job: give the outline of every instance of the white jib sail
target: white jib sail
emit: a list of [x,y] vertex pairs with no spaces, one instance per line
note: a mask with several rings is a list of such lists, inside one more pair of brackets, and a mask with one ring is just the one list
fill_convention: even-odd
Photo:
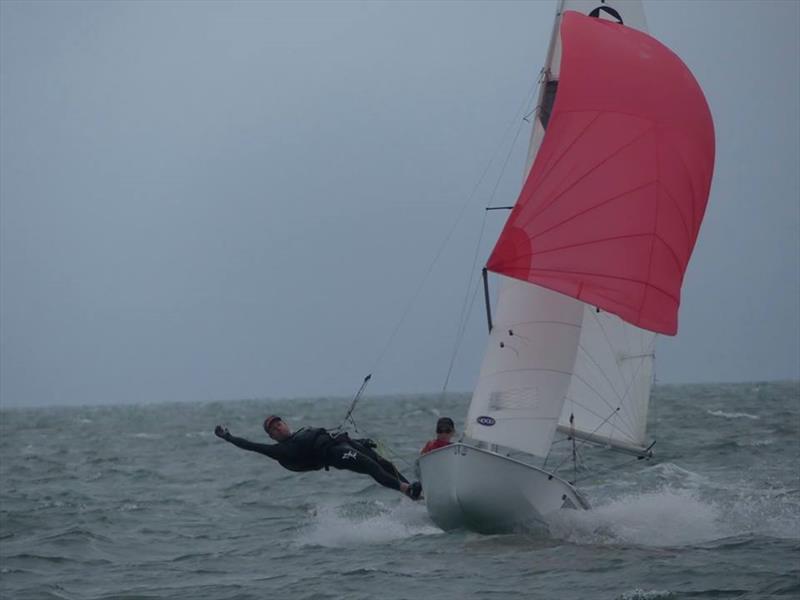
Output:
[[574,432],[576,436],[624,448],[641,449],[645,445],[646,423],[653,369],[656,334],[636,327],[609,313],[598,312],[593,307],[585,306],[575,366],[559,423],[559,430],[565,433]]
[[[639,447],[643,444],[652,372],[655,335],[632,326],[611,315],[599,313],[575,299],[503,276],[495,314],[495,326],[490,335],[480,375],[469,410],[465,432],[471,438],[516,449],[538,456],[547,456],[558,424],[564,429],[595,436],[619,445]],[[538,101],[539,107],[532,131],[525,174],[530,169],[546,132],[541,107],[545,101],[546,81],[557,81],[560,71],[561,46],[558,33],[563,12],[572,9],[588,15],[597,9],[599,18],[622,20],[626,26],[647,31],[641,0],[562,0],[559,4]],[[569,422],[571,414],[575,418],[572,427]]]

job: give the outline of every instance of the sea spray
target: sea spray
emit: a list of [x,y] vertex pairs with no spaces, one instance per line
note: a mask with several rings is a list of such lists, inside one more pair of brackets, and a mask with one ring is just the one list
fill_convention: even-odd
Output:
[[725,535],[721,529],[719,508],[714,504],[698,499],[695,493],[687,490],[666,488],[662,491],[625,495],[597,506],[588,511],[563,511],[553,516],[549,523],[551,534],[560,539],[581,544],[631,544],[660,547],[679,546],[709,541]]
[[361,502],[346,504],[327,504],[318,506],[311,513],[311,523],[301,531],[297,539],[298,544],[330,547],[355,546],[370,544],[384,544],[418,535],[442,534],[441,530],[433,526],[427,517],[424,505],[399,498],[400,502],[393,504],[381,502]]

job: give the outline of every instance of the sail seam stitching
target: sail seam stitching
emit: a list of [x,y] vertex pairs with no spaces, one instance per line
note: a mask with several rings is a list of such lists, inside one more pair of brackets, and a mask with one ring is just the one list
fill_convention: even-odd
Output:
[[654,184],[659,184],[660,182],[656,179],[643,184],[615,195],[605,200],[598,204],[585,209],[553,225],[531,237],[531,240],[533,240],[567,223],[592,211],[602,207],[613,201],[632,193],[648,187]]
[[[549,208],[559,201],[565,194],[580,183],[593,172],[625,150],[636,143],[642,138],[655,129],[651,121],[651,126],[620,147],[612,153],[605,157],[603,160],[589,168],[586,172],[571,183],[568,187],[556,194],[546,206],[542,206],[537,211],[530,215],[526,222],[522,225],[525,227],[545,210]],[[544,182],[537,182],[537,189],[542,183]],[[548,173],[553,171],[549,169]]]
[[[594,277],[627,281],[655,289],[678,303],[680,301],[676,297],[660,287],[649,282],[639,280],[628,277],[579,271],[569,271],[562,269],[535,268],[530,270],[530,273],[534,275],[539,272],[549,273],[551,272],[574,275],[586,275]],[[632,310],[637,310],[633,307],[615,300],[615,302],[628,307]],[[545,274],[542,277],[552,277]],[[622,236],[625,237],[636,237],[634,236]],[[531,256],[529,255],[519,255],[522,256]]]
[[[650,249],[648,259],[647,275],[646,279],[649,283],[652,273],[653,259],[655,248],[655,239],[658,229],[658,222],[660,203],[660,185],[656,191],[656,195],[655,210],[652,227],[652,237],[650,241]],[[641,322],[644,309],[647,299],[649,290],[645,288],[642,293],[637,314],[636,323]],[[656,158],[657,180],[661,178],[661,164],[659,148],[657,141],[654,145]]]
[[[688,223],[686,223],[685,217],[683,213],[678,204],[677,200],[671,195],[669,191],[661,182],[659,186],[666,195],[672,202],[676,209],[676,210],[680,217],[680,220],[683,226],[687,236],[687,240],[691,243],[692,235],[693,235]],[[691,247],[687,251],[687,255],[691,255]],[[693,196],[695,191],[692,191]]]
[[[593,117],[557,157],[554,154],[548,158],[548,162],[542,166],[541,173],[541,179],[531,183],[532,187],[536,189],[544,183],[549,175],[553,172],[554,167],[558,165],[562,158],[568,154],[570,150],[592,127],[601,116],[601,112],[589,111],[580,111],[587,114],[595,113]],[[554,130],[553,124],[557,126],[556,115],[552,115],[549,129]],[[533,173],[534,160],[530,173]],[[559,184],[563,183],[565,176]],[[532,195],[534,191],[533,188],[530,193]],[[542,144],[544,146],[544,138]]]

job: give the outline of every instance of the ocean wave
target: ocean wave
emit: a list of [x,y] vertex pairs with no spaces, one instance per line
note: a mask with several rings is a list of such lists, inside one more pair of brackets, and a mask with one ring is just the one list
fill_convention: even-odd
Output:
[[641,589],[636,589],[624,592],[615,600],[658,600],[674,598],[675,594],[669,591],[653,590],[646,591]]
[[[313,415],[313,423],[338,422],[351,399],[330,408],[321,403],[285,401],[129,408],[49,414],[39,429],[27,428],[37,415],[3,412],[0,469],[5,485],[0,486],[1,596],[12,598],[257,598],[277,589],[292,597],[409,598],[428,595],[441,584],[453,598],[596,598],[622,600],[798,596],[797,568],[785,561],[800,549],[800,492],[796,463],[797,395],[763,385],[757,402],[746,387],[739,392],[739,387],[673,388],[674,401],[656,389],[651,433],[659,439],[657,463],[586,450],[587,464],[594,464],[583,488],[596,509],[586,512],[568,511],[548,535],[520,534],[489,536],[460,531],[444,533],[433,526],[424,506],[382,488],[369,478],[346,472],[295,474],[262,457],[226,448],[212,434],[213,424],[231,419],[236,430],[263,436],[258,425],[266,413]],[[469,398],[450,396],[442,403],[425,399],[383,403],[366,422],[410,459],[430,435],[431,410],[409,424],[407,412],[430,406],[461,421]],[[60,582],[70,593],[53,592],[46,582]],[[162,435],[160,439],[135,439],[136,431]],[[92,425],[74,421],[74,416],[91,418]]]
[[[398,504],[389,508],[381,502],[371,502],[367,510],[362,502],[354,509],[352,504],[318,506],[312,515],[313,521],[301,534],[297,540],[297,544],[332,547],[382,544],[419,535],[444,534],[441,530],[430,523],[424,506],[402,501]],[[372,513],[364,516],[364,512]]]
[[97,541],[111,543],[112,541],[110,538],[94,532],[90,529],[78,526],[71,526],[62,530],[40,537],[38,541],[60,544],[78,542]]
[[761,447],[773,445],[775,443],[775,439],[762,439],[758,440],[755,440],[745,445],[755,447]]
[[403,577],[414,578],[413,574],[398,572],[393,570],[367,567],[354,568],[356,569],[341,571],[337,570],[324,573],[322,574],[334,576],[340,574],[347,577],[372,577],[376,576]]
[[656,464],[646,469],[642,474],[646,477],[655,477],[660,488],[666,485],[672,488],[680,487],[684,488],[697,489],[708,484],[709,481],[707,477],[699,473],[687,469],[670,462]]
[[755,420],[759,420],[761,416],[753,415],[748,413],[740,412],[729,413],[719,410],[706,410],[707,414],[709,414],[713,416],[717,416],[730,419],[745,418]]
[[14,560],[27,561],[40,561],[53,564],[77,564],[89,566],[104,566],[112,564],[111,561],[104,559],[78,559],[68,556],[51,555],[27,553],[24,552],[19,554],[4,556],[3,559],[6,563]]
[[732,485],[730,491],[736,495],[728,498],[721,505],[724,509],[726,518],[731,535],[744,535],[769,536],[779,539],[800,540],[800,504],[796,491],[792,489],[769,487],[769,482],[762,482],[758,489],[751,488],[752,482],[744,481],[737,487]]

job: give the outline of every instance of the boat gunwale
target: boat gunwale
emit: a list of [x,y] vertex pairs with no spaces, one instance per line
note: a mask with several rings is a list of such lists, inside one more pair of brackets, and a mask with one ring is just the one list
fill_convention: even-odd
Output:
[[486,449],[475,446],[462,442],[454,442],[449,445],[434,449],[424,454],[418,458],[418,462],[427,456],[449,449],[453,449],[457,447],[463,447],[486,454],[500,458],[505,460],[539,472],[566,485],[580,497],[583,496],[573,484],[557,475],[542,468],[525,462],[521,460]]

